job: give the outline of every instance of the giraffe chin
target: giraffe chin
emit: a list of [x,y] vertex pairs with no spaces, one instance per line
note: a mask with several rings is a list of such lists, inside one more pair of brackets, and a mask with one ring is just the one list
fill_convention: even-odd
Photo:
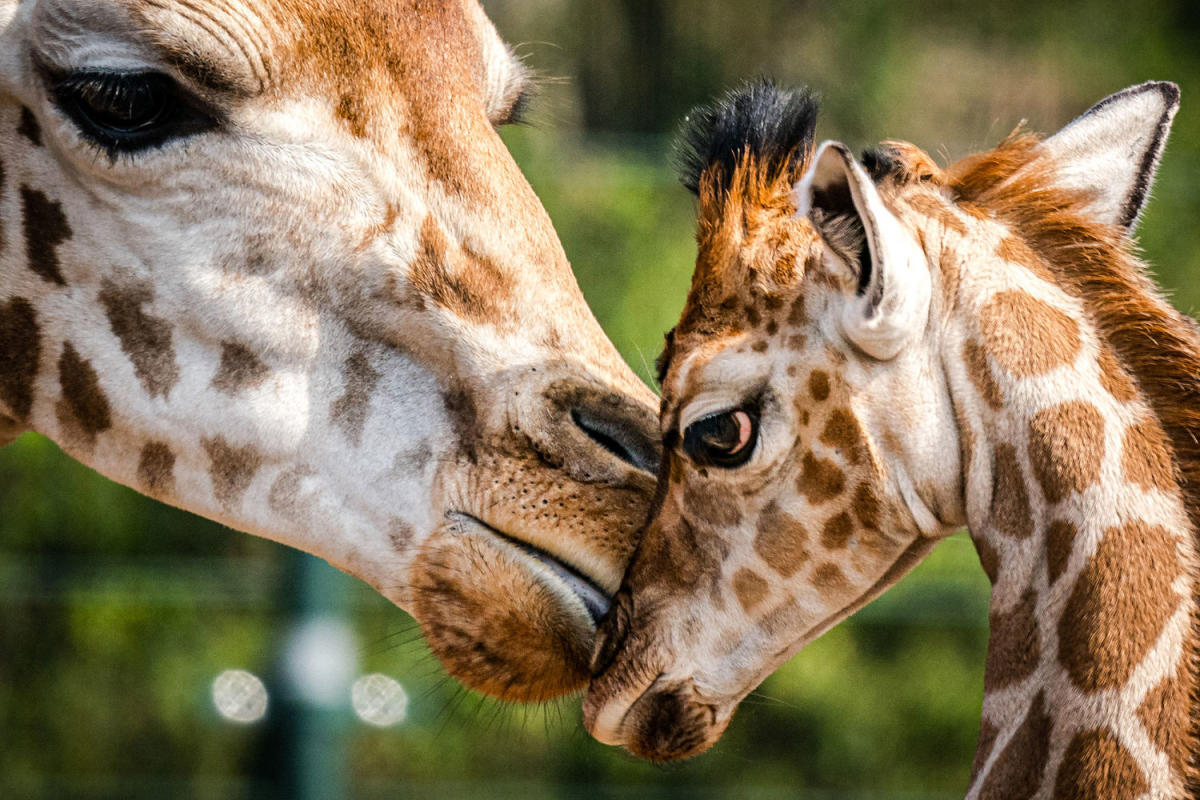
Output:
[[472,690],[508,701],[535,702],[552,699],[585,687],[598,618],[607,610],[608,596],[585,576],[553,556],[494,529],[469,516],[455,517],[431,536],[410,568],[413,591],[412,609],[425,634],[429,646],[450,674]]

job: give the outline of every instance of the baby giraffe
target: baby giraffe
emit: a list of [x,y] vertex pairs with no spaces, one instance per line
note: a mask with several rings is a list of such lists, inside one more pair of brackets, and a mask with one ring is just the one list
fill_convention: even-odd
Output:
[[1109,97],[1049,139],[1020,134],[942,171],[914,145],[889,141],[857,161],[840,142],[812,147],[816,104],[806,91],[781,91],[766,83],[747,87],[689,118],[685,180],[699,196],[699,257],[687,304],[662,359],[664,462],[652,518],[598,642],[584,716],[593,736],[658,761],[690,757],[714,744],[742,698],[790,656],[896,582],[941,539],[967,525],[992,586],[982,725],[968,798],[1194,798],[1197,786],[1197,524],[1200,514],[1200,334],[1154,288],[1134,253],[1131,233],[1147,196],[1180,95],[1172,83],[1145,83]]

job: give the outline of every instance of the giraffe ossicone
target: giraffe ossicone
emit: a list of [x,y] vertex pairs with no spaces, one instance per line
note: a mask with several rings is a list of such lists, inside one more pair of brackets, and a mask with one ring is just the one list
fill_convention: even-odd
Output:
[[1184,797],[1196,788],[1197,522],[1200,518],[1200,332],[1160,296],[1132,252],[1131,229],[1144,205],[1179,98],[1173,83],[1146,83],[1108,98],[1048,140],[1017,132],[998,147],[941,169],[912,144],[889,141],[856,161],[842,144],[814,146],[815,106],[810,95],[756,82],[690,118],[688,183],[699,192],[699,255],[687,303],[662,359],[664,461],[657,506],[598,639],[584,719],[595,737],[659,761],[701,753],[720,737],[740,701],[786,659],[899,580],[942,538],[967,525],[992,586],[981,732],[968,798]]
[[414,613],[449,672],[480,691],[511,699],[548,698],[582,686],[596,622],[620,578],[652,494],[657,449],[652,394],[621,360],[583,301],[551,223],[496,132],[531,89],[526,73],[474,0],[358,2],[335,0],[235,0],[219,3],[129,0],[0,2],[0,445],[32,429],[101,473],[174,505],[321,556]]

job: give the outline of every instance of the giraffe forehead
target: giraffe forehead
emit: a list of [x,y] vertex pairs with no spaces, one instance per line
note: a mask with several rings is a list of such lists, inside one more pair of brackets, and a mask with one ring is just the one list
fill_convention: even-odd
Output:
[[366,0],[350,4],[339,0],[248,0],[203,4],[188,0],[120,0],[83,4],[54,0],[37,9],[35,40],[41,55],[62,67],[136,68],[141,63],[163,61],[205,90],[247,96],[304,85],[327,94],[332,83],[343,98],[352,90],[376,103],[400,89],[419,94],[424,106],[437,98],[419,90],[424,86],[453,84],[484,101],[490,112],[497,98],[514,100],[524,86],[525,71],[500,40],[480,9],[466,0],[443,0],[420,3],[415,0]]
[[[752,287],[733,290],[718,300],[693,290],[680,323],[671,333],[659,363],[663,386],[664,413],[686,407],[699,396],[744,394],[752,383],[765,383],[772,379],[773,366],[781,359],[791,364],[789,376],[797,370],[797,361],[828,360],[827,355],[844,361],[844,355],[830,353],[822,344],[822,338],[809,329],[817,321],[810,317],[809,299],[803,287],[769,288]],[[811,301],[819,307],[822,301]]]
[[302,0],[288,0],[282,4],[284,24],[292,22],[294,39],[290,46],[277,54],[278,59],[307,77],[340,82],[373,77],[370,72],[383,72],[403,83],[414,84],[439,78],[443,81],[468,75],[478,78],[484,67],[478,28],[465,13],[465,4],[459,0],[420,3],[416,0],[349,3],[328,1],[313,3]]
[[680,334],[745,327],[747,321],[753,328],[757,320],[779,309],[785,297],[792,295],[805,278],[807,268],[819,259],[820,241],[810,222],[796,215],[790,200],[780,205],[764,205],[752,199],[727,200],[728,205],[720,214],[709,217],[710,211],[702,211],[696,267],[679,328]]

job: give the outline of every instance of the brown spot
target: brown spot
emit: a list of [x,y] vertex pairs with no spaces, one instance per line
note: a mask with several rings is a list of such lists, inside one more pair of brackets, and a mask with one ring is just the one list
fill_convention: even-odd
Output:
[[788,326],[794,328],[799,327],[807,322],[808,318],[805,306],[805,297],[802,295],[796,298],[793,302],[787,320]]
[[389,541],[395,551],[399,553],[405,553],[411,548],[415,533],[413,526],[404,520],[398,518],[394,518],[389,521],[388,528],[388,533]]
[[765,613],[759,623],[759,627],[768,640],[773,640],[783,636],[794,637],[804,618],[804,612],[794,598],[789,597],[780,602]]
[[977,778],[991,753],[1000,729],[986,717],[981,720],[981,726],[971,772],[971,784]]
[[733,588],[740,604],[745,612],[749,613],[762,602],[768,591],[768,583],[761,577],[749,569],[741,568],[735,574],[733,580]]
[[1044,693],[1039,690],[1022,722],[994,763],[979,793],[980,800],[1026,800],[1034,795],[1042,781],[1048,760],[1052,721],[1046,712]]
[[984,537],[972,534],[972,539],[976,549],[980,564],[991,584],[995,584],[999,574],[1000,560],[997,551]]
[[742,518],[739,499],[729,488],[703,481],[690,481],[686,483],[683,498],[683,503],[690,517],[710,525],[726,527],[738,524]]
[[1176,485],[1174,468],[1168,442],[1158,422],[1152,419],[1148,419],[1130,426],[1124,432],[1122,448],[1122,465],[1126,478],[1145,490],[1158,489],[1167,491]]
[[175,455],[167,444],[160,442],[148,442],[141,450],[137,472],[138,481],[147,495],[162,498],[173,494],[175,484],[174,473]]
[[664,505],[663,510],[645,534],[638,557],[631,566],[629,581],[632,585],[647,586],[652,583],[658,589],[686,589],[691,592],[704,585],[718,588],[722,565],[728,553],[728,546],[716,536],[698,536],[695,528],[688,519],[680,514],[674,504]]
[[249,347],[236,342],[223,342],[220,366],[212,381],[212,387],[228,395],[234,395],[246,389],[253,388],[261,384],[269,373],[269,369]]
[[22,184],[20,190],[27,259],[29,268],[44,279],[60,286],[65,286],[66,282],[61,273],[57,247],[69,240],[73,234],[60,203],[51,200],[42,192]]
[[810,374],[809,381],[809,389],[812,396],[816,401],[821,402],[825,401],[830,396],[830,379],[828,374],[821,370],[815,370]]
[[772,319],[767,322],[765,327],[765,331],[768,336],[775,336],[778,332],[779,326],[777,320]]
[[760,341],[753,344],[751,348],[754,352],[759,353],[764,353],[768,348],[768,343],[765,341]]
[[1014,446],[1006,442],[996,445],[993,474],[993,490],[992,521],[997,530],[1012,538],[1025,539],[1033,533],[1033,521],[1024,479]]
[[336,426],[340,428],[349,441],[356,446],[360,445],[371,397],[383,375],[371,365],[368,355],[362,351],[355,351],[347,360],[342,369],[345,385],[345,392],[331,407],[331,419]]
[[1107,529],[1094,554],[1078,577],[1058,625],[1060,660],[1079,689],[1091,692],[1123,686],[1156,640],[1180,600],[1170,585],[1182,569],[1174,539],[1167,529],[1138,521]]
[[835,409],[829,416],[820,439],[825,444],[838,449],[850,464],[856,464],[860,462],[862,453],[863,433],[858,420],[846,409]]
[[849,514],[844,511],[828,519],[824,526],[821,539],[822,546],[827,550],[837,550],[845,547],[854,530],[854,526]]
[[1065,570],[1072,552],[1077,533],[1077,528],[1072,522],[1065,520],[1055,520],[1048,527],[1046,535],[1047,580],[1052,586]]
[[831,562],[827,562],[817,567],[813,574],[812,585],[824,594],[840,594],[850,588],[849,581],[839,566]]
[[976,450],[975,444],[976,435],[962,408],[956,404],[955,411],[956,426],[959,437],[963,469],[971,469],[973,465],[973,457]]
[[1021,682],[1028,678],[1037,667],[1040,657],[1040,640],[1036,615],[1037,593],[1030,588],[1012,608],[1004,613],[995,612],[990,615],[988,652],[985,669],[985,692],[993,692]]
[[173,346],[171,325],[165,320],[145,313],[141,307],[153,301],[153,290],[148,284],[119,287],[109,279],[103,279],[98,299],[104,308],[113,333],[117,336],[123,351],[129,358],[142,385],[151,397],[166,397],[179,381],[180,373]]
[[42,139],[40,126],[35,116],[28,107],[22,106],[20,115],[20,119],[17,132],[37,147],[42,147]]
[[507,320],[509,315],[504,302],[512,292],[512,280],[492,261],[465,248],[454,247],[430,214],[422,224],[418,254],[409,271],[409,281],[414,290],[457,317],[470,321],[498,324]]
[[1188,711],[1191,700],[1187,686],[1174,675],[1165,679],[1148,693],[1136,712],[1150,739],[1158,749],[1166,754],[1173,770],[1180,776],[1184,776],[1192,750],[1189,728],[1190,721]]
[[995,380],[983,349],[972,339],[968,339],[964,346],[964,358],[969,378],[985,401],[994,411],[1003,408],[1003,397]]
[[997,249],[997,255],[1006,262],[1024,267],[1032,272],[1040,278],[1046,281],[1057,285],[1044,260],[1023,240],[1015,236],[1007,236],[1002,240]]
[[1068,745],[1055,782],[1054,800],[1131,800],[1144,794],[1149,788],[1143,772],[1122,744],[1108,730],[1090,730],[1078,732]]
[[804,454],[802,462],[802,470],[796,486],[814,506],[832,499],[843,492],[845,485],[845,474],[830,460],[818,458],[811,451]]
[[1101,345],[1098,361],[1098,367],[1100,379],[1103,388],[1119,402],[1126,403],[1135,399],[1138,395],[1138,390],[1129,374],[1117,360],[1109,346]]
[[25,298],[13,298],[5,303],[0,303],[0,399],[5,405],[8,411],[20,421],[27,419],[32,408],[34,383],[39,369],[41,349],[41,339],[35,311]]
[[788,348],[794,350],[803,350],[807,344],[807,337],[803,334],[795,334],[788,337],[787,344]]
[[345,122],[353,135],[359,138],[364,138],[367,134],[366,123],[368,110],[358,95],[353,93],[344,93],[339,100],[335,113],[338,118]]
[[1015,376],[1026,377],[1043,374],[1073,361],[1080,347],[1079,329],[1075,321],[1061,311],[1020,291],[1004,291],[992,296],[980,313],[980,324],[986,348],[999,364]]
[[754,549],[767,564],[784,578],[792,577],[811,557],[806,547],[808,539],[808,532],[798,520],[785,513],[772,501],[759,516],[754,544]]
[[1097,482],[1104,451],[1104,421],[1099,411],[1091,404],[1079,401],[1071,401],[1039,411],[1030,421],[1029,455],[1032,467],[1048,502],[1057,503],[1073,492],[1080,492]]
[[94,442],[96,435],[110,428],[112,424],[111,411],[107,398],[101,388],[96,371],[88,361],[82,358],[68,340],[63,346],[63,350],[58,363],[59,375],[62,397],[57,407],[59,421],[69,430],[81,434],[88,443]]
[[232,447],[222,435],[217,437],[203,439],[201,443],[210,459],[210,473],[214,494],[219,503],[228,510],[233,509],[240,501],[262,464],[262,455],[251,445],[239,448]]
[[756,308],[750,305],[746,305],[744,308],[744,316],[747,323],[750,328],[758,328],[762,322],[762,318],[761,315]]
[[939,257],[939,265],[941,277],[943,295],[949,303],[953,303],[958,291],[961,279],[961,271],[960,267],[961,257],[955,249],[948,247],[943,247]]
[[862,483],[855,489],[853,509],[861,525],[868,530],[878,531],[880,526],[881,506],[873,487],[867,483]]
[[301,495],[305,478],[312,476],[316,472],[310,466],[301,464],[281,471],[276,477],[268,491],[267,505],[279,515],[293,519],[299,519],[308,511],[312,503]]
[[477,456],[477,447],[483,441],[484,431],[473,395],[465,388],[457,387],[449,390],[443,394],[443,405],[449,416],[460,447],[468,461],[475,463]]

